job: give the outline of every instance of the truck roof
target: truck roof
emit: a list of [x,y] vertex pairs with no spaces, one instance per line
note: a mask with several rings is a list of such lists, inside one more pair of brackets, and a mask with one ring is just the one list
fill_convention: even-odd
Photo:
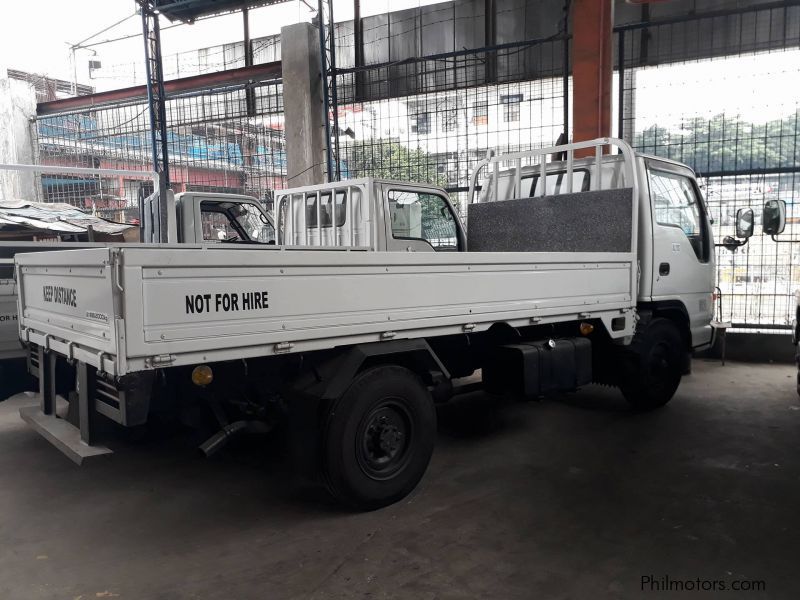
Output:
[[320,190],[325,190],[340,187],[356,186],[363,185],[368,186],[374,183],[384,183],[392,185],[397,185],[405,187],[436,188],[444,192],[443,187],[439,185],[430,183],[406,181],[373,177],[363,177],[319,184],[275,190],[276,196],[292,193],[299,193]]
[[677,160],[665,157],[647,153],[637,152],[637,156],[644,158],[656,160],[672,164],[673,165],[689,169],[694,174],[696,174],[693,168],[688,165]]

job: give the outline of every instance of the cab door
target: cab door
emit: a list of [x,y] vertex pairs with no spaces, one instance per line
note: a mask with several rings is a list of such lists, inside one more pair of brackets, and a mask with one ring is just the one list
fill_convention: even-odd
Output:
[[465,250],[465,234],[450,202],[438,191],[410,186],[406,187],[400,184],[387,184],[384,188],[384,201],[386,248],[391,251],[426,252],[461,251]]
[[712,294],[715,278],[714,251],[706,208],[692,173],[687,167],[649,158],[647,162],[647,176],[651,206],[653,238],[652,301],[677,301],[682,303],[688,313],[693,346],[699,346],[710,342],[712,337],[710,324],[713,314]]

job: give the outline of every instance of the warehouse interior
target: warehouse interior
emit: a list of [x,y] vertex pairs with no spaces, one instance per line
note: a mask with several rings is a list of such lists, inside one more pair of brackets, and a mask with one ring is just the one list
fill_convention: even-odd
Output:
[[[579,161],[602,160],[618,140],[638,156],[690,168],[708,221],[706,258],[710,289],[699,301],[709,318],[686,329],[708,328],[714,343],[692,345],[675,397],[652,411],[629,405],[611,380],[526,399],[480,384],[480,370],[465,369],[453,396],[440,403],[434,380],[436,447],[422,482],[395,502],[363,513],[342,506],[295,469],[294,440],[288,426],[236,437],[206,459],[196,432],[159,423],[119,432],[109,450],[76,467],[19,416],[31,405],[56,415],[56,382],[48,410],[45,353],[29,345],[0,366],[0,540],[0,598],[580,598],[700,597],[794,598],[800,590],[793,572],[800,547],[800,461],[795,450],[800,426],[800,374],[796,357],[800,303],[800,218],[793,211],[800,194],[800,2],[793,0],[470,0],[407,2],[379,13],[357,0],[136,0],[136,29],[142,52],[127,65],[88,64],[95,79],[71,82],[10,67],[0,75],[0,111],[8,117],[0,137],[0,244],[16,240],[57,244],[67,239],[51,222],[33,233],[17,200],[75,210],[144,231],[145,211],[155,223],[139,241],[172,244],[170,193],[244,195],[256,199],[275,226],[271,245],[287,244],[291,219],[280,209],[289,189],[376,179],[441,188],[477,252],[479,235],[497,249],[492,233],[474,222],[473,195],[497,192],[498,170],[476,190],[477,164],[507,153],[521,190],[524,153],[554,149],[527,165],[545,179],[545,160]],[[164,54],[161,35],[225,17],[237,19],[226,44]],[[294,3],[305,18],[283,24],[279,34],[251,37],[251,14]],[[0,248],[0,291],[29,319],[13,253]],[[589,245],[601,239],[576,210],[547,231]],[[72,46],[73,56],[89,56],[105,36]],[[702,258],[685,224],[673,223],[688,249]],[[103,243],[91,226],[81,231],[81,243]],[[582,336],[601,325],[581,311]],[[633,203],[632,236],[646,238]],[[18,331],[15,307],[0,325]],[[636,310],[664,317],[652,300]],[[526,198],[551,193],[534,182]],[[662,261],[654,278],[669,277],[669,265]],[[315,227],[323,227],[318,190]],[[215,240],[217,223],[200,240]]]

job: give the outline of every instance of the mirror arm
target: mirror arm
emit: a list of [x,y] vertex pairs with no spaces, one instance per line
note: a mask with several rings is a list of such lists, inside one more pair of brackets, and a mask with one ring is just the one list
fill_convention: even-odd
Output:
[[[738,248],[747,244],[750,238],[747,238],[743,240],[734,239],[728,243],[715,243],[714,246],[717,247],[727,247],[725,248],[734,247]],[[784,241],[790,241],[788,240],[781,240]],[[778,241],[780,240],[775,240]]]
[[721,243],[715,243],[714,246],[717,247],[723,247],[727,250],[731,252],[735,252],[741,247],[747,244],[749,240],[749,237],[744,239],[743,241],[737,239],[731,236],[726,236]]
[[798,240],[784,239],[777,239],[777,235],[780,235],[778,234],[772,234],[771,237],[772,240],[777,243],[796,243],[797,241]]

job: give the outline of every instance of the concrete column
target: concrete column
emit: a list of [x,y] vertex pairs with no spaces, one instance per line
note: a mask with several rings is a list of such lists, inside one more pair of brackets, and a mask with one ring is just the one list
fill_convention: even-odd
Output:
[[320,75],[320,54],[318,30],[309,23],[298,23],[281,28],[281,50],[287,165],[287,177],[289,188],[322,183],[326,181],[326,159],[325,118],[323,107],[322,83]]
[[[31,164],[35,162],[33,141],[31,120],[36,114],[36,96],[33,86],[24,81],[7,78],[5,67],[0,66],[0,131],[0,163],[17,164]],[[38,176],[33,173],[0,170],[0,200],[22,199],[32,201],[39,201],[37,184]]]
[[612,49],[614,4],[613,0],[574,0],[572,4],[573,58],[573,141],[583,141],[611,135]]

